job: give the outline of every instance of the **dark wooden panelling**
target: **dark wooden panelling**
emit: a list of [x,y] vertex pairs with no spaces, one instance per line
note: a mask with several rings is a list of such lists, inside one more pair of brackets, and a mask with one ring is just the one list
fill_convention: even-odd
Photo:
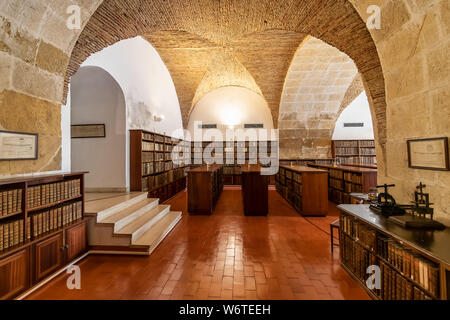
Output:
[[268,194],[269,176],[261,175],[261,166],[242,166],[242,194],[243,198],[244,214],[250,216],[266,216],[268,213]]
[[62,234],[58,234],[46,240],[39,243],[34,246],[35,272],[35,281],[39,281],[43,279],[57,269],[62,266],[63,260],[63,255],[62,255],[64,251]]
[[29,270],[28,266],[29,262],[29,250],[25,249],[5,259],[0,262],[0,299],[8,299],[13,297],[17,295],[26,290],[29,286]]
[[73,228],[67,230],[66,235],[67,250],[67,254],[66,261],[69,262],[73,260],[77,257],[85,253],[87,249],[87,223],[83,223]]

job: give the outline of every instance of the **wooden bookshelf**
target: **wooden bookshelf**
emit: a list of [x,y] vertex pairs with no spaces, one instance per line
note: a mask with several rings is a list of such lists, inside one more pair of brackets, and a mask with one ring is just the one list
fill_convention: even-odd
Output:
[[[386,218],[371,211],[368,205],[340,205],[340,250],[341,262],[345,270],[361,284],[374,299],[393,300],[447,300],[449,291],[450,239],[450,228],[441,231],[409,230],[397,225]],[[381,273],[381,288],[371,290],[365,285],[368,277],[367,268],[372,265],[379,266]]]
[[371,188],[376,187],[377,183],[377,170],[375,169],[336,165],[322,165],[309,163],[309,166],[315,168],[327,170],[329,174],[328,183],[329,192],[328,193],[329,200],[339,204],[350,204],[351,200],[350,193],[368,193]]
[[337,164],[347,164],[354,165],[352,164],[363,165],[369,165],[371,166],[376,165],[376,159],[375,140],[332,140],[332,152]]
[[223,190],[223,166],[219,165],[204,165],[191,169],[187,170],[188,184],[187,182],[188,196],[188,210],[189,214],[202,215],[211,215],[220,196]]
[[277,175],[276,176],[276,189],[297,211],[303,215],[310,216],[326,216],[328,212],[328,191],[327,193],[328,184],[327,171],[303,166],[281,166]]
[[85,172],[54,175],[45,175],[15,178],[0,180],[0,193],[2,200],[0,200],[0,275],[0,299],[11,299],[26,291],[86,252],[88,248],[86,220],[84,216],[84,176]]
[[293,159],[280,159],[279,162],[280,166],[308,166],[309,163],[325,165],[332,165],[335,163],[335,159],[297,159],[291,158]]
[[159,198],[161,202],[165,201],[186,188],[186,183],[185,170],[187,159],[178,159],[181,163],[174,162],[172,158],[172,151],[177,151],[182,152],[181,148],[189,147],[189,142],[187,142],[152,132],[141,130],[130,130],[130,187],[131,191],[149,192],[151,198]]
[[[224,185],[242,185],[242,177],[241,166],[251,164],[264,165],[259,162],[259,152],[262,147],[266,147],[268,157],[272,155],[272,145],[275,146],[273,158],[272,156],[270,160],[278,162],[279,151],[278,148],[278,142],[274,141],[233,141],[229,142],[221,141],[215,142],[209,141],[197,142],[191,142],[192,154],[191,163],[194,165],[200,165],[207,164],[203,161],[195,160],[198,159],[202,159],[206,147],[210,146],[214,146],[223,150],[223,153],[218,155],[223,157],[224,164],[223,171]],[[232,163],[227,163],[226,158],[226,152],[233,152]],[[275,185],[274,176],[269,176],[269,184]],[[255,163],[251,163],[256,154],[258,161]],[[241,153],[238,157],[238,152]]]

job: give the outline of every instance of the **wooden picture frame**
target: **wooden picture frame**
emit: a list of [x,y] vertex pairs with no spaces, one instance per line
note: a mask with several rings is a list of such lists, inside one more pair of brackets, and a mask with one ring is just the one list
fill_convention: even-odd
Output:
[[38,134],[32,133],[17,132],[0,130],[0,161],[7,161],[30,160],[38,160]]
[[95,138],[106,138],[106,131],[105,124],[84,124],[80,125],[71,125],[71,138],[74,139]]
[[412,139],[407,141],[408,153],[408,163],[410,168],[427,170],[450,171],[449,150],[448,137],[441,137],[443,138]]

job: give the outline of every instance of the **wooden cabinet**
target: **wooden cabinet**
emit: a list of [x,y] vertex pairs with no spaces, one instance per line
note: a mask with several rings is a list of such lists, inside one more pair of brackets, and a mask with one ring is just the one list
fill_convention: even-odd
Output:
[[12,193],[7,199],[12,205],[4,206],[7,210],[6,215],[0,215],[0,239],[6,239],[6,233],[14,235],[13,241],[0,241],[0,299],[11,299],[16,297],[56,272],[87,251],[87,221],[84,216],[84,173],[69,173],[60,175],[45,175],[33,177],[22,177],[0,180],[0,193]]
[[66,243],[65,247],[67,251],[66,252],[66,262],[68,263],[73,260],[87,251],[87,223],[83,223],[66,231]]
[[37,282],[43,279],[47,276],[61,267],[63,263],[64,259],[63,255],[64,251],[63,240],[63,234],[59,233],[39,243],[34,246],[34,256],[35,266],[34,281]]
[[242,167],[242,192],[243,200],[244,214],[248,216],[266,216],[268,213],[268,194],[269,176],[261,174],[261,166],[257,165],[247,165]]
[[280,166],[280,169],[276,177],[276,189],[297,211],[306,216],[326,216],[328,212],[328,175],[327,171],[301,166]]
[[1,261],[0,262],[0,299],[9,299],[14,297],[18,295],[24,291],[29,287],[29,250],[25,249],[16,253]]
[[339,204],[351,204],[351,193],[368,193],[371,188],[377,186],[377,170],[360,167],[356,167],[340,165],[331,165],[311,164],[308,166],[329,171],[329,183],[328,181],[329,189],[328,193],[329,195],[329,200]]
[[216,203],[223,189],[223,167],[220,165],[205,166],[198,167],[187,171],[188,177],[188,210],[190,214],[210,215],[213,211]]

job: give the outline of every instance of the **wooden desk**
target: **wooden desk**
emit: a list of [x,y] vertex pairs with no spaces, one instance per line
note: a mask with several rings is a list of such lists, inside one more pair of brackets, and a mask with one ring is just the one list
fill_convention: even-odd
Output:
[[280,166],[280,170],[276,177],[276,187],[278,192],[299,212],[303,215],[310,216],[326,216],[328,212],[328,175],[327,171],[303,166]]
[[261,174],[261,165],[242,165],[242,194],[243,198],[244,214],[247,216],[266,216],[268,213],[268,188],[270,176]]
[[211,215],[223,189],[223,165],[204,165],[193,169],[187,170],[188,207],[188,211],[190,214],[205,215]]

